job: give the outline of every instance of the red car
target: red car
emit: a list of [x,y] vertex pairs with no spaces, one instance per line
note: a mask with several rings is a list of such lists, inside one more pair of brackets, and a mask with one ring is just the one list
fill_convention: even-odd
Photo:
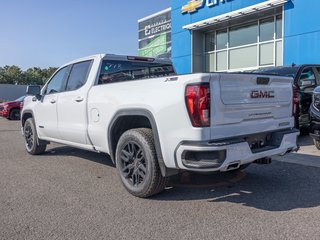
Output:
[[21,106],[24,100],[25,96],[23,96],[11,102],[5,102],[0,104],[0,118],[1,116],[10,120],[20,120],[20,114]]

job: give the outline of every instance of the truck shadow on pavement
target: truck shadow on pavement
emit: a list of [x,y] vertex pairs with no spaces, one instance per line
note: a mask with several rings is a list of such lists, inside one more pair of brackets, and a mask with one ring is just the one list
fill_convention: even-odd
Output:
[[49,149],[43,154],[39,156],[46,156],[50,155],[59,156],[66,156],[70,157],[71,156],[80,158],[88,160],[97,163],[105,165],[111,167],[115,168],[115,166],[112,162],[111,158],[106,154],[102,153],[91,152],[86,150],[82,150],[74,148],[67,146],[63,146],[59,147],[54,147]]
[[[269,165],[257,165],[253,164],[244,170],[228,173],[214,173],[205,175],[192,173],[184,173],[174,177],[170,177],[165,191],[148,199],[152,201],[181,201],[204,200],[211,203],[228,202],[239,204],[245,206],[268,211],[287,211],[295,209],[316,207],[320,206],[320,168],[305,166],[282,162],[274,161]],[[110,158],[105,154],[100,154],[83,150],[63,146],[48,149],[44,156],[72,156],[84,159],[110,167],[115,168]]]
[[309,167],[294,164],[282,163],[274,161],[271,165],[265,166],[259,166],[253,165],[245,170],[241,171],[244,176],[239,178],[238,181],[229,181],[224,185],[211,187],[205,186],[204,188],[178,184],[172,183],[170,188],[166,190],[163,194],[153,197],[153,200],[164,201],[206,200],[213,203],[228,202],[239,204],[246,206],[269,211],[286,211],[294,209],[318,207],[320,204],[320,168]]
[[299,136],[298,141],[299,146],[313,146],[314,144],[313,145],[313,140],[309,135],[309,134],[307,135]]

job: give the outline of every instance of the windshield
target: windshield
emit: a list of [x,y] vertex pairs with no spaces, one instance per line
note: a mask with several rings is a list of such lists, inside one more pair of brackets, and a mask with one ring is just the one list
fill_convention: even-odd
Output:
[[252,72],[257,73],[262,73],[274,75],[287,76],[295,78],[297,73],[299,69],[299,67],[280,67],[276,68],[271,68],[259,69]]
[[25,96],[22,96],[17,99],[13,101],[17,102],[21,102],[24,101]]
[[165,64],[145,62],[124,61],[108,60],[104,60],[102,63],[99,78],[99,84],[104,84],[109,83],[126,81],[151,78],[168,76],[175,75],[175,73],[172,64]]

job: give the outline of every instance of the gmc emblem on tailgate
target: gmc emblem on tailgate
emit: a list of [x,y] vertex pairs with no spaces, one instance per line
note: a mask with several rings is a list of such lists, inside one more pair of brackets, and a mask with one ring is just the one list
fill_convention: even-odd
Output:
[[260,91],[254,90],[251,92],[251,96],[250,94],[251,98],[257,99],[255,98],[272,98],[276,97],[274,95],[274,91]]

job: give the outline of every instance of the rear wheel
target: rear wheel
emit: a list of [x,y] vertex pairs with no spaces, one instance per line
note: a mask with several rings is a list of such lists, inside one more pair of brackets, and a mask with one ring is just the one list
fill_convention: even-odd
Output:
[[47,144],[40,140],[38,137],[36,130],[35,124],[33,118],[30,118],[26,120],[26,121],[23,128],[25,143],[26,149],[28,153],[34,155],[38,155],[44,152],[46,148]]
[[151,129],[141,128],[126,131],[120,138],[116,150],[116,166],[123,185],[132,195],[143,198],[154,195],[160,192],[165,188],[166,178],[162,176],[158,162],[155,149],[153,137]]
[[12,120],[20,120],[20,110],[18,109],[15,109],[11,110],[11,111],[9,115],[9,119]]
[[314,144],[319,151],[320,149],[320,141],[319,140],[315,140],[314,138],[313,142],[314,140]]

